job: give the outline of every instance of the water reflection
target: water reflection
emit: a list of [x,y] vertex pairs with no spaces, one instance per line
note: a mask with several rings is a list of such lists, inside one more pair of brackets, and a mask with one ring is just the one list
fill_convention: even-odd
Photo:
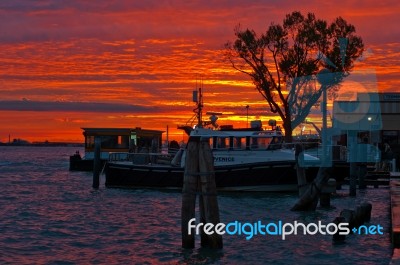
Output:
[[[359,191],[356,198],[348,197],[346,187],[336,196],[332,198],[331,204],[336,208],[324,209],[318,208],[315,213],[291,212],[290,210],[297,198],[296,193],[290,194],[218,194],[221,221],[226,223],[234,221],[253,222],[260,220],[264,222],[292,222],[296,220],[306,223],[321,221],[325,223],[331,222],[343,208],[353,209],[362,201],[369,201],[373,204],[371,223],[380,223],[384,228],[384,236],[367,236],[349,235],[344,244],[333,244],[331,236],[311,235],[290,236],[284,241],[278,236],[256,236],[247,241],[243,235],[223,236],[224,248],[216,251],[200,247],[200,238],[196,236],[196,248],[192,250],[181,249],[181,224],[180,220],[181,196],[180,192],[167,192],[156,190],[107,189],[103,186],[98,190],[91,190],[91,174],[68,171],[67,155],[74,152],[76,148],[58,150],[50,148],[43,150],[32,148],[22,148],[17,150],[0,150],[0,161],[9,161],[0,167],[2,183],[0,187],[0,226],[2,230],[0,237],[0,264],[94,264],[264,264],[268,263],[281,264],[327,264],[389,264],[391,249],[389,235],[389,197],[387,188],[370,189]],[[21,163],[21,157],[31,157],[31,163]],[[48,155],[35,161],[37,152]]]

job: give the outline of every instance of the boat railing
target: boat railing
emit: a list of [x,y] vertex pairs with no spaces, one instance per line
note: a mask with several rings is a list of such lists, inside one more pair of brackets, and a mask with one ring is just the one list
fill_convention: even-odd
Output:
[[[304,152],[305,154],[319,158],[323,157],[323,149],[321,144],[315,143],[303,142],[305,143],[299,142],[295,142],[297,143],[284,143],[282,148],[286,149],[290,149],[294,150],[296,144],[302,144],[304,148]],[[326,149],[327,154],[330,154],[333,161],[346,161],[348,157],[348,151],[346,146],[338,145],[328,145],[327,144]]]
[[173,154],[155,153],[138,153],[118,152],[114,152],[109,154],[109,162],[130,162],[134,164],[140,165],[157,164],[170,164],[174,156]]

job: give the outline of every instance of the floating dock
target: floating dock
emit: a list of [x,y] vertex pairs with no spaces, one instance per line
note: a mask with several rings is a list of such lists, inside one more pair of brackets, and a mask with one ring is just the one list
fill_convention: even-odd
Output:
[[[390,264],[392,265],[396,264],[400,264],[400,179],[392,179],[390,181],[390,185],[391,219],[391,239],[393,248],[393,252],[392,259]],[[399,177],[398,172],[394,172],[397,174],[391,177],[397,178]]]
[[392,233],[391,237],[392,243],[394,248],[400,248],[400,180],[398,179],[392,179],[390,182],[390,186],[391,208],[391,233]]

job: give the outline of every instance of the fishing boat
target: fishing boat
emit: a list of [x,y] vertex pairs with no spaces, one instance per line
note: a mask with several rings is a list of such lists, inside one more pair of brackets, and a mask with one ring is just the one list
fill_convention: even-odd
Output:
[[[297,183],[294,152],[292,148],[285,148],[282,132],[278,129],[270,130],[264,130],[260,128],[242,129],[228,129],[214,130],[202,128],[192,130],[190,136],[205,139],[209,142],[213,154],[216,186],[219,190],[234,191],[288,191],[297,189]],[[105,168],[106,180],[106,186],[157,188],[182,188],[186,154],[186,150],[182,147],[174,157],[164,154],[142,153],[112,153]],[[318,158],[306,154],[303,159],[308,163],[319,162]],[[307,176],[314,177],[317,171],[317,167],[308,167]]]
[[[297,182],[295,166],[295,158],[293,145],[287,145],[283,143],[284,135],[273,119],[268,122],[271,129],[264,129],[260,120],[252,121],[250,128],[234,128],[230,125],[220,126],[216,124],[218,113],[206,113],[211,115],[209,121],[202,121],[202,112],[203,102],[200,88],[198,94],[194,94],[194,100],[198,107],[194,110],[197,121],[196,126],[181,126],[191,137],[206,140],[210,145],[214,159],[215,180],[218,190],[237,191],[280,191],[297,190]],[[111,187],[175,188],[182,188],[186,155],[186,148],[181,148],[175,155],[148,153],[129,153],[123,152],[111,153],[105,168],[106,186]],[[305,154],[304,158],[305,164],[318,164],[319,159],[313,156]],[[310,179],[316,176],[317,167],[309,166],[306,171]]]

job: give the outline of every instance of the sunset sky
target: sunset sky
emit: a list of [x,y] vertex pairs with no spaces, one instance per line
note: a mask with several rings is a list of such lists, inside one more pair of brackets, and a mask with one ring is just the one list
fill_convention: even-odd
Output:
[[318,17],[331,22],[336,16],[341,16],[356,27],[357,32],[363,39],[368,55],[356,68],[372,68],[376,74],[378,91],[398,91],[400,63],[400,5],[397,1],[333,1],[329,4],[323,4],[318,1],[246,0],[212,1],[164,1],[102,0],[92,1],[70,0],[44,0],[40,1],[20,0],[1,0],[0,8],[0,142],[8,142],[8,136],[35,141],[60,141],[83,142],[81,127],[136,127],[165,130],[168,124],[172,136],[177,140],[182,140],[182,132],[176,130],[177,125],[184,124],[193,114],[192,90],[196,88],[196,80],[203,79],[205,110],[225,112],[219,120],[220,124],[246,125],[246,105],[249,105],[249,119],[261,119],[267,122],[269,113],[266,103],[254,88],[248,77],[233,70],[221,55],[225,42],[234,40],[234,27],[240,23],[243,28],[250,28],[261,34],[272,22],[281,23],[286,14],[296,10],[306,13],[313,12]]

